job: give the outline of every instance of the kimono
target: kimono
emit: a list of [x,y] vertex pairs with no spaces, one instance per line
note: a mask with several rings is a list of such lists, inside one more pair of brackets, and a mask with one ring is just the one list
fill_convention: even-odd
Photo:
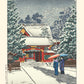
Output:
[[53,66],[55,71],[55,75],[58,75],[58,61],[56,59],[53,64]]
[[64,60],[63,58],[60,62],[60,68],[61,74],[64,74]]

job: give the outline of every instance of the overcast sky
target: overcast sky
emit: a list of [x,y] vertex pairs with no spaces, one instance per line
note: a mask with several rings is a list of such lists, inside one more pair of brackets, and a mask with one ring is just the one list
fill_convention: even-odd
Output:
[[[18,9],[18,13],[19,11],[20,18],[24,19],[28,14],[31,16],[33,16],[31,15],[37,12],[43,15],[44,17],[43,21],[46,22],[46,21],[49,22],[48,20],[52,20],[52,23],[58,16],[60,11],[61,11],[71,6],[74,2],[74,0],[15,0],[16,6]],[[51,24],[51,21],[50,22]]]

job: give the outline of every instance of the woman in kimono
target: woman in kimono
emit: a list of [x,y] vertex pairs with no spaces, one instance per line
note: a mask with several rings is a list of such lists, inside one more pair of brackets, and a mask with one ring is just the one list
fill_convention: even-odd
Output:
[[53,65],[55,71],[55,75],[58,75],[58,61],[59,60],[55,59]]
[[62,74],[64,74],[64,61],[63,57],[61,57],[60,66],[61,75]]

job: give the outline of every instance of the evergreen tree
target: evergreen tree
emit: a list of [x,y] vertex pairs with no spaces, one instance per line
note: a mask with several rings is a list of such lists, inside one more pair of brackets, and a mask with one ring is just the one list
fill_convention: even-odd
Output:
[[8,40],[7,38],[8,42],[8,52],[11,52],[17,55],[14,57],[18,57],[16,58],[21,57],[25,54],[23,54],[21,49],[22,49],[24,45],[22,44],[24,44],[24,40],[21,40],[22,36],[22,34],[20,34],[20,29],[21,31],[22,27],[19,23],[18,25],[19,16],[18,18],[18,13],[16,12],[17,8],[15,8],[15,4],[14,1],[10,0],[8,0],[7,7],[8,16],[6,17],[8,18],[7,29],[8,35],[7,33]]
[[41,36],[43,37],[50,38],[50,35],[48,31],[48,28],[42,28],[42,30],[41,28],[42,32]]
[[36,23],[41,23],[42,21],[43,16],[38,13],[34,13],[36,14],[33,14],[32,18],[35,22],[36,20]]
[[25,19],[25,24],[27,24],[31,23],[31,19],[29,15],[27,15]]
[[59,40],[61,34],[63,34],[62,30],[65,25],[65,23],[70,16],[71,14],[71,8],[67,8],[65,11],[59,12],[59,16],[60,15],[58,19],[54,21],[53,28],[51,29],[53,38]]
[[58,52],[60,54],[65,53],[63,54],[68,54],[69,55],[68,58],[72,58],[76,59],[76,9],[74,5],[72,8],[72,11],[70,12],[72,12],[70,17],[66,23],[65,22],[65,26],[62,30],[62,32],[65,32],[63,33],[65,34],[61,35],[60,40],[60,46]]
[[23,19],[22,19],[17,23],[20,24],[24,24],[25,23]]

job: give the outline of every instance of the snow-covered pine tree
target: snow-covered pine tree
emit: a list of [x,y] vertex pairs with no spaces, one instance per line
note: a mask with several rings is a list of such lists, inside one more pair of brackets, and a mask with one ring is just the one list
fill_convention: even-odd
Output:
[[71,8],[67,8],[67,9],[61,12],[59,12],[60,15],[57,20],[55,20],[53,24],[53,28],[51,29],[53,38],[59,40],[61,34],[63,33],[62,30],[65,25],[65,23],[70,16],[71,14]]
[[65,22],[65,26],[62,31],[63,32],[65,33],[62,35],[61,34],[60,40],[60,44],[58,52],[60,54],[64,53],[62,54],[68,54],[69,56],[67,57],[76,59],[76,10],[75,6],[72,6],[72,13],[70,17],[66,23]]
[[44,28],[40,29],[42,30],[41,38],[42,37],[50,38],[50,35],[48,31],[48,28]]
[[22,34],[20,34],[20,31],[22,27],[19,23],[18,25],[19,16],[18,18],[18,13],[16,12],[17,8],[15,8],[15,5],[14,0],[8,0],[7,6],[7,10],[8,16],[7,15],[8,20],[7,25],[7,34],[8,40],[7,38],[8,42],[8,52],[10,52],[16,54],[15,58],[13,59],[19,58],[17,57],[21,57],[25,54],[23,54],[21,49],[22,49],[24,45],[22,44],[24,44],[24,40],[21,40],[22,36]]

